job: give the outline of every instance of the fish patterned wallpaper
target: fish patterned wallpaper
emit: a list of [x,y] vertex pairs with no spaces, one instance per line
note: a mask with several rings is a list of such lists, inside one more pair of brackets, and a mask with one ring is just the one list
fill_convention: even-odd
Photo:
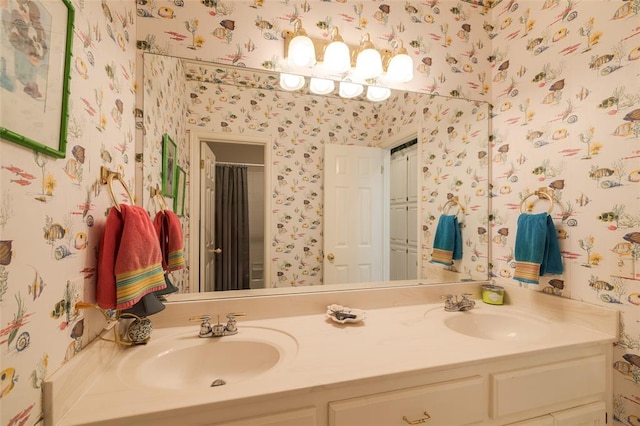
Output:
[[[146,1],[137,5],[128,0],[96,2],[72,0],[76,9],[71,88],[70,134],[66,160],[43,158],[8,142],[0,141],[0,328],[2,425],[35,424],[41,416],[41,380],[59,367],[96,333],[90,326],[94,313],[68,310],[78,298],[92,299],[97,246],[106,211],[111,204],[104,188],[96,183],[100,164],[123,172],[127,182],[134,183],[135,73],[138,49],[265,69],[276,67],[281,53],[280,31],[292,28],[291,18],[300,15],[309,34],[326,37],[329,26],[338,24],[345,40],[356,40],[366,30],[378,46],[398,35],[409,46],[416,65],[416,80],[399,88],[490,101],[493,105],[493,142],[490,150],[493,218],[489,231],[493,252],[493,272],[498,283],[513,286],[512,250],[519,204],[524,195],[541,187],[552,189],[558,202],[552,207],[567,271],[559,277],[543,277],[539,290],[620,310],[624,326],[614,351],[614,420],[630,426],[640,423],[640,355],[638,235],[638,156],[640,152],[638,121],[640,21],[638,0],[567,1],[501,1],[493,10],[458,1],[325,2],[317,1]],[[532,208],[547,209],[545,201],[538,201]]]
[[[100,165],[121,173],[129,188],[134,189],[135,125],[134,115],[136,83],[135,78],[136,54],[135,38],[136,4],[128,0],[101,2],[79,0],[72,2],[75,12],[70,91],[69,128],[66,159],[58,159],[39,155],[12,143],[0,140],[0,397],[2,425],[34,425],[42,420],[41,392],[43,380],[94,338],[103,321],[101,315],[94,310],[77,311],[74,304],[80,300],[94,301],[97,250],[105,223],[107,210],[112,204],[105,186],[99,183]],[[19,1],[0,1],[0,13],[15,9]],[[120,202],[126,202],[124,188],[116,183],[114,193]],[[23,90],[17,82],[13,89]]]
[[[492,172],[493,196],[492,258],[497,282],[513,285],[513,250],[519,206],[524,197],[542,187],[552,192],[555,201],[553,205],[535,196],[526,199],[536,213],[551,208],[562,252],[565,274],[558,276],[543,276],[535,289],[620,310],[623,327],[614,351],[614,418],[624,424],[637,425],[640,421],[640,83],[640,1],[575,1],[547,0],[543,1],[504,1],[492,10],[493,19],[490,23],[491,53],[487,58],[491,65],[491,96],[494,107]],[[509,231],[507,236],[500,235],[501,228]]]

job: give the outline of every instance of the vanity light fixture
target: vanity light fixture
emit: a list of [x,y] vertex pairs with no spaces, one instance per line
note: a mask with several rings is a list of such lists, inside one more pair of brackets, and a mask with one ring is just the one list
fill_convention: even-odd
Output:
[[403,47],[403,42],[399,40],[400,47],[398,49],[388,62],[386,77],[387,80],[392,82],[405,83],[413,79],[413,74],[414,70],[413,61],[409,55],[407,49]]
[[302,28],[302,23],[300,19],[296,19],[294,22],[294,30],[291,41],[288,45],[288,55],[284,55],[292,65],[299,67],[309,67],[316,64],[316,54],[313,41],[308,37],[306,31]]
[[346,98],[353,98],[363,93],[364,85],[370,85],[367,91],[367,99],[374,101],[381,101],[390,97],[390,89],[383,87],[386,83],[406,83],[413,78],[413,62],[401,40],[395,39],[390,41],[394,49],[377,49],[371,41],[368,33],[364,34],[359,45],[355,46],[346,44],[340,35],[337,27],[331,27],[330,40],[309,38],[300,19],[295,18],[293,31],[284,31],[282,35],[284,40],[284,57],[286,61],[281,65],[280,86],[286,90],[297,90],[305,86],[305,75],[311,76],[309,88],[312,93],[322,95],[332,93],[335,88],[334,80],[339,82],[339,96]]
[[351,67],[351,56],[349,48],[340,35],[338,28],[334,26],[331,31],[331,42],[326,46],[322,63],[323,68],[328,72],[334,74],[342,74],[347,72]]
[[352,98],[358,96],[365,90],[361,84],[345,81],[341,81],[339,84],[339,95],[344,98]]
[[305,78],[303,76],[285,73],[280,73],[280,87],[286,90],[292,91],[300,89],[304,86],[305,82]]
[[388,88],[376,86],[368,86],[366,95],[367,99],[371,101],[378,102],[385,100],[389,98],[391,94],[391,90]]
[[382,58],[381,54],[375,48],[370,39],[369,33],[367,33],[361,38],[361,43],[358,49],[355,53],[356,55],[356,61],[355,74],[357,77],[365,80],[377,78],[383,73]]
[[330,93],[334,90],[335,84],[333,80],[312,77],[310,80],[309,89],[312,93],[322,95]]

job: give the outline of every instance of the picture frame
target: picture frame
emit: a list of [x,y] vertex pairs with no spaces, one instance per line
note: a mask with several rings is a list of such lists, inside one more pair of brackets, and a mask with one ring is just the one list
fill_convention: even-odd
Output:
[[164,196],[173,198],[175,194],[177,158],[177,145],[166,132],[163,136],[163,145],[162,168],[162,195]]
[[[14,12],[30,22],[20,19],[4,22],[0,26],[0,61],[2,65],[2,72],[0,76],[0,139],[6,140],[56,158],[65,158],[66,152],[69,112],[69,101],[70,89],[69,84],[75,10],[70,0],[32,0],[25,3],[29,13]],[[27,32],[20,29],[26,25],[32,30]],[[10,7],[18,3],[13,2]]]
[[180,217],[184,216],[185,197],[186,191],[186,173],[181,167],[177,166],[176,173],[176,184],[174,202],[174,212]]

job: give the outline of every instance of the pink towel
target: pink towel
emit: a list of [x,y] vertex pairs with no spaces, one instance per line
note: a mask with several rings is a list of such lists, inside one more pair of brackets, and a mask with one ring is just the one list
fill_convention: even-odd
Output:
[[111,208],[107,219],[99,252],[96,297],[98,306],[104,309],[126,309],[132,306],[147,294],[162,289],[166,286],[162,269],[162,258],[158,242],[153,225],[146,211],[140,207],[120,204],[121,212]]
[[185,268],[185,263],[183,251],[183,235],[181,223],[179,217],[173,212],[169,210],[162,210],[156,214],[154,221],[154,225],[157,236],[160,242],[160,248],[162,255],[162,267],[168,272]]

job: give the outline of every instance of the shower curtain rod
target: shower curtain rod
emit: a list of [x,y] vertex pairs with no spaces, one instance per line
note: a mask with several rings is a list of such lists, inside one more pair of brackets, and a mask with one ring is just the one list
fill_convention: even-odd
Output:
[[223,161],[216,161],[216,164],[225,165],[235,165],[239,166],[256,167],[264,167],[264,164],[246,163],[227,162]]

